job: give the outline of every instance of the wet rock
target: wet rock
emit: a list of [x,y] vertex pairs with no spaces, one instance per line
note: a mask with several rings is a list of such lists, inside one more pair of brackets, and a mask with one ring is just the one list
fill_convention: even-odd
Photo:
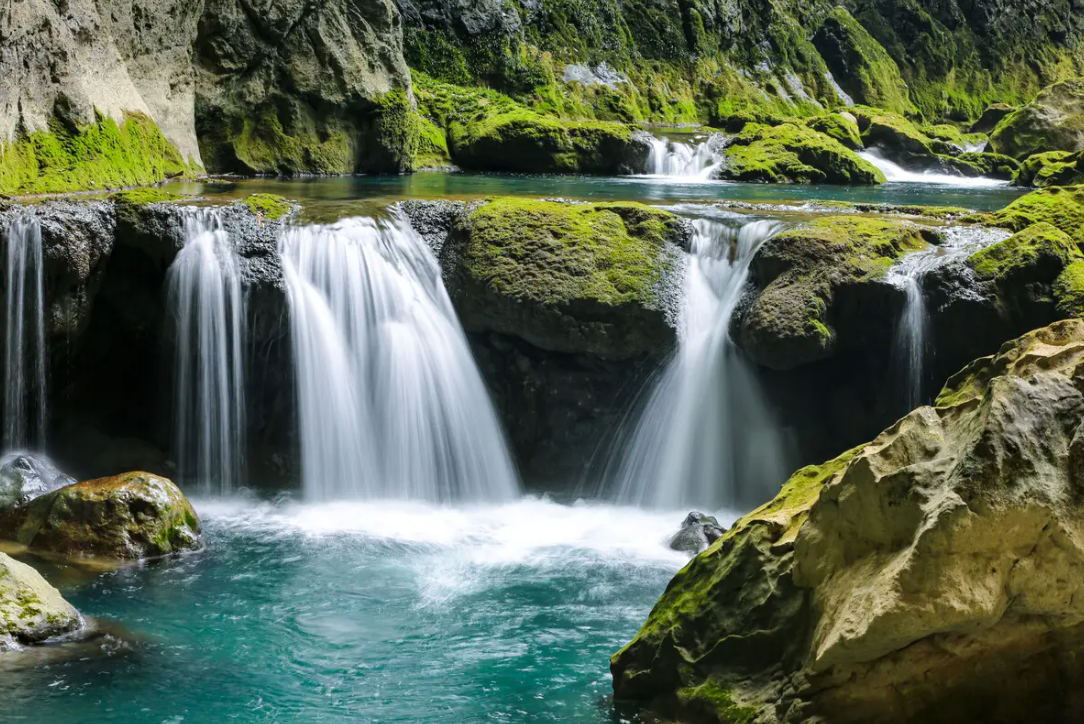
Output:
[[0,552],[0,653],[17,646],[35,644],[76,631],[83,626],[83,619],[73,606],[33,568]]
[[0,534],[25,546],[33,552],[74,559],[89,558],[132,560],[156,557],[201,548],[200,523],[191,505],[176,486],[166,478],[143,472],[132,472],[116,476],[77,483],[37,498],[21,508],[0,515]]
[[978,120],[971,126],[970,131],[973,133],[983,133],[987,134],[991,133],[1004,118],[1015,110],[1014,106],[1003,103],[993,103],[984,110]]
[[21,506],[42,495],[74,483],[75,479],[62,472],[46,456],[17,451],[9,453],[0,458],[0,510],[5,510]]
[[682,524],[681,528],[671,539],[668,544],[672,550],[696,553],[700,553],[717,540],[725,533],[725,529],[720,525],[715,517],[694,511],[688,514]]

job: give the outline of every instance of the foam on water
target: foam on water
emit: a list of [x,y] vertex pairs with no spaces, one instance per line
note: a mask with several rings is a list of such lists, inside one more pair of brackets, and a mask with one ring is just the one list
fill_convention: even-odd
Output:
[[696,139],[694,143],[675,142],[665,138],[652,138],[651,143],[651,154],[648,161],[647,174],[658,177],[694,180],[711,180],[721,161],[720,153],[726,138],[721,134],[711,134],[706,137]]
[[1008,181],[997,180],[984,177],[968,177],[932,172],[912,172],[887,159],[877,149],[870,149],[865,151],[857,152],[859,156],[883,172],[888,183],[916,183],[978,188],[983,187],[1000,187],[1008,185]]

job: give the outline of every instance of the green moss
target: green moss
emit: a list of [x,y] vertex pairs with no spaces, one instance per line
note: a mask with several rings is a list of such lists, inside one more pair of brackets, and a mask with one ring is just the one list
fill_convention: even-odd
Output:
[[859,129],[855,121],[839,113],[826,114],[828,115],[814,117],[805,122],[811,128],[838,141],[849,149],[861,149],[863,145]]
[[261,216],[264,220],[273,221],[285,217],[293,211],[294,205],[287,199],[277,195],[265,193],[256,193],[248,196],[239,202],[248,208],[253,214]]
[[1066,234],[1048,223],[1039,222],[1003,241],[976,252],[966,261],[982,280],[1002,281],[1019,274],[1024,273],[1045,262],[1062,267],[1076,260],[1084,258],[1076,243]]
[[1074,185],[1084,183],[1084,152],[1051,151],[1030,156],[1019,165],[1019,170],[1013,180],[1013,185],[1041,187]]
[[990,146],[992,150],[1023,160],[1032,155],[1052,151],[1079,151],[1081,140],[1084,136],[1084,78],[1073,78],[1047,87],[1031,102],[1011,113],[1001,120],[990,136]]
[[[668,213],[635,203],[572,204],[524,199],[500,198],[483,205],[470,215],[471,243],[463,253],[461,261],[475,279],[481,280],[501,296],[535,301],[547,306],[592,300],[611,306],[637,302],[654,309],[657,305],[655,297],[665,241],[672,237],[680,220]],[[542,277],[537,274],[539,267],[547,271]]]
[[967,164],[975,169],[980,175],[1003,180],[1012,180],[1018,174],[1020,166],[1016,160],[1010,157],[994,153],[986,153],[966,152],[955,157],[955,161]]
[[821,27],[814,36],[814,42],[825,57],[837,80],[857,102],[901,113],[913,112],[914,108],[908,96],[907,87],[894,60],[880,43],[843,7],[837,7],[829,13]]
[[356,171],[366,172],[412,171],[416,166],[421,134],[421,122],[413,103],[404,90],[396,89],[381,96],[376,102],[376,108],[362,136],[362,149],[356,164]]
[[834,139],[805,126],[789,123],[774,126],[752,124],[746,127],[726,149],[724,171],[726,177],[741,181],[858,184],[884,183],[885,177],[879,170]]
[[1084,317],[1084,260],[1077,260],[1066,266],[1055,282],[1053,289],[1057,312],[1064,317]]
[[747,724],[752,721],[757,714],[757,708],[737,705],[734,701],[733,694],[731,690],[709,681],[694,687],[685,687],[678,690],[677,694],[679,702],[685,707],[696,710],[702,710],[715,717],[720,724]]
[[36,194],[98,189],[108,189],[156,183],[168,178],[194,173],[199,168],[184,160],[151,119],[141,113],[127,113],[121,123],[99,115],[95,123],[73,129],[56,119],[50,122],[48,131],[39,131],[8,144],[0,143],[0,194]]
[[[319,173],[352,173],[355,169],[356,143],[343,128],[328,129],[322,134],[314,127],[288,132],[283,126],[278,114],[270,109],[238,120],[241,128],[236,132],[228,132],[228,126],[224,126],[225,138],[221,140],[231,151],[242,171],[250,173],[292,174],[304,172]],[[201,135],[201,147],[205,147],[210,137]],[[229,170],[234,170],[234,164],[227,164]]]
[[157,187],[140,187],[111,194],[110,199],[116,203],[136,205],[177,201],[186,198],[168,189]]
[[418,146],[415,164],[417,168],[437,168],[447,166],[451,163],[451,159],[444,131],[436,126],[432,121],[422,116],[419,120],[419,133]]
[[1053,187],[1034,191],[1014,201],[1003,209],[988,215],[975,217],[985,223],[1009,229],[1017,232],[1039,222],[1047,222],[1074,238],[1080,244],[1084,239],[1084,185],[1073,187]]
[[879,109],[862,107],[851,109],[859,120],[859,125],[863,132],[863,140],[866,145],[876,145],[881,147],[888,153],[894,155],[901,152],[914,156],[929,156],[935,154],[932,144],[932,139],[920,131],[918,127],[906,118],[898,113],[885,112]]

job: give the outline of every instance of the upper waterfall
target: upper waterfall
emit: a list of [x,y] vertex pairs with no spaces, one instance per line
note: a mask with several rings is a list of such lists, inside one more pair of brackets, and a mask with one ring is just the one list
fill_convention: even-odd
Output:
[[300,415],[302,473],[305,495],[312,500],[402,498],[440,502],[456,500],[489,501],[510,499],[518,490],[518,481],[498,421],[443,284],[435,255],[402,217],[380,223],[368,218],[352,218],[327,226],[307,226],[288,230],[281,239],[280,250],[289,297]]
[[736,227],[713,220],[695,220],[695,230],[685,283],[686,291],[681,345],[653,387],[630,436],[619,449],[607,475],[622,502],[672,509],[701,506],[755,505],[768,499],[789,473],[782,435],[765,403],[749,364],[730,338],[729,326],[746,284],[751,260],[760,246],[783,228],[779,222],[759,220]]
[[659,176],[710,179],[720,164],[720,148],[723,138],[722,134],[715,133],[699,139],[694,143],[677,142],[664,138],[651,138],[651,152],[648,162],[647,173]]

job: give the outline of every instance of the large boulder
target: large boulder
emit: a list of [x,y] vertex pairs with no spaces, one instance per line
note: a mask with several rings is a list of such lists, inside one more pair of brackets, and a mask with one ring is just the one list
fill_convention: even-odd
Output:
[[1079,720],[1084,713],[1084,662],[1075,654],[1084,638],[1084,446],[1084,320],[1069,320],[1038,330],[1004,346],[996,356],[980,359],[950,380],[934,407],[918,408],[870,442],[823,465],[798,470],[773,501],[745,517],[675,577],[634,640],[611,659],[616,699],[642,701],[664,717],[684,721],[813,724],[955,724],[962,721],[1056,723]]
[[1084,150],[1084,77],[1057,83],[1046,88],[1031,102],[1002,119],[990,136],[990,150],[1022,160],[1034,154],[1052,151],[1078,152]]
[[199,549],[201,544],[199,519],[191,505],[176,486],[168,479],[145,472],[132,472],[116,476],[77,483],[36,498],[24,507],[0,514],[0,536],[24,545],[33,552],[67,558],[94,558],[120,560],[135,560]]
[[1030,187],[1066,186],[1084,184],[1084,151],[1075,153],[1064,151],[1051,151],[1032,155],[1020,164],[1017,174],[1013,177],[1013,185]]
[[687,244],[688,229],[684,221],[669,213],[636,203],[585,204],[501,198],[473,207],[455,221],[442,251],[449,291],[467,331],[486,331],[516,336],[543,350],[590,354],[604,359],[619,360],[651,353],[675,344],[673,283],[679,280],[680,246]]
[[1079,243],[1084,243],[1084,185],[1073,187],[1054,187],[1037,190],[1017,199],[1002,209],[990,214],[976,216],[975,219],[987,224],[1016,231],[1020,231],[1038,222],[1047,222],[1074,238]]
[[55,637],[74,632],[83,626],[83,619],[73,606],[33,568],[0,552],[0,653],[7,649],[20,645],[36,644]]
[[62,472],[47,458],[42,455],[16,451],[5,454],[0,460],[0,510],[8,510],[24,505],[35,498],[76,482],[73,478]]
[[789,123],[776,125],[747,124],[726,148],[718,174],[722,178],[742,181],[763,182],[826,183],[864,185],[883,183],[886,179],[880,171],[839,141],[809,126]]
[[[787,370],[832,356],[840,345],[840,327],[853,328],[854,312],[859,312],[866,325],[876,309],[887,314],[886,300],[897,293],[882,279],[891,261],[910,251],[920,250],[939,238],[934,230],[907,220],[850,215],[823,217],[778,235],[766,242],[753,260],[751,269],[754,287],[751,299],[739,312],[735,327],[738,343],[758,364],[777,370]],[[845,305],[837,304],[841,294],[848,298]]]

